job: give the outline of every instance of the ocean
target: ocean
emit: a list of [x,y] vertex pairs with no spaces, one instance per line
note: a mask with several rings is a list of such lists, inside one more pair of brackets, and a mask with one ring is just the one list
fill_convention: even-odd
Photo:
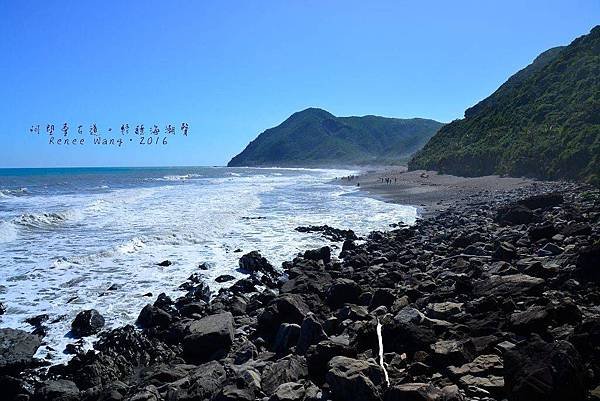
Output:
[[[48,314],[48,332],[37,356],[55,363],[63,362],[70,357],[62,352],[67,344],[75,341],[68,334],[73,317],[81,310],[95,308],[106,318],[106,329],[133,323],[144,305],[153,302],[161,291],[175,298],[185,293],[177,288],[193,273],[202,273],[213,292],[233,282],[218,284],[214,279],[223,274],[243,277],[237,270],[239,256],[253,250],[259,250],[275,267],[306,249],[329,245],[338,253],[342,243],[333,243],[316,233],[300,233],[293,229],[299,226],[327,224],[336,228],[353,229],[360,236],[375,230],[387,230],[393,222],[414,223],[418,213],[414,207],[391,204],[365,196],[354,187],[335,184],[334,178],[356,173],[344,170],[200,167],[171,168],[104,168],[0,169],[0,300],[8,309],[0,318],[0,327],[9,327],[32,331],[33,327],[25,322],[26,318],[42,314]],[[169,259],[173,264],[166,267],[157,266],[159,262]],[[198,269],[200,263],[206,263],[211,267],[206,272]],[[85,339],[87,347],[95,338]]]

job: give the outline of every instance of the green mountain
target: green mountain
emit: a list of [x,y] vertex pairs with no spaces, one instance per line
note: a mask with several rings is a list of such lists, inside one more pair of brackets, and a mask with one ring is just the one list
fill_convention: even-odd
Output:
[[337,117],[324,110],[316,108],[309,108],[294,114],[276,127],[268,129],[262,133],[228,163],[228,167],[241,166],[322,166],[381,163],[388,163],[407,158],[424,145],[443,124],[433,120],[416,118],[410,119],[387,118],[375,116],[353,117]]
[[468,176],[495,174],[536,177],[546,179],[573,179],[600,183],[600,26],[596,26],[589,34],[576,39],[569,46],[553,48],[543,53],[530,65],[514,75],[490,96],[464,112],[465,118],[451,122],[443,127],[409,163],[409,169],[431,169],[446,173]]

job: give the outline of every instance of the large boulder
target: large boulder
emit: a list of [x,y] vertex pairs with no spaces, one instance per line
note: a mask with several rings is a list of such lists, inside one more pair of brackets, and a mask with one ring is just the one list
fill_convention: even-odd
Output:
[[74,401],[79,399],[79,390],[74,382],[67,380],[55,380],[46,382],[39,388],[35,391],[35,401]]
[[304,380],[297,382],[290,382],[280,385],[272,396],[268,401],[308,401],[321,399],[320,394],[320,389],[311,382]]
[[530,306],[527,310],[511,314],[509,318],[509,322],[514,332],[525,334],[534,332],[540,334],[545,332],[548,326],[552,321],[551,315],[545,306]]
[[233,342],[234,337],[233,318],[232,313],[226,312],[205,317],[197,321],[192,322],[188,328],[189,333],[183,338],[183,350],[185,358],[191,361],[206,361],[223,357],[227,354]]
[[303,321],[300,327],[300,334],[298,339],[296,351],[300,354],[304,354],[308,350],[309,346],[317,343],[327,338],[327,336],[322,326],[314,316],[315,315],[309,314]]
[[142,328],[150,328],[155,327],[166,328],[170,323],[172,319],[169,313],[162,309],[149,304],[147,304],[141,311],[137,319],[136,323]]
[[330,387],[332,398],[336,401],[375,401],[380,399],[380,393],[379,386],[384,380],[384,373],[381,367],[375,363],[341,356],[335,356],[329,363],[329,370],[326,376],[326,380]]
[[333,308],[337,308],[341,306],[345,303],[357,303],[362,291],[361,287],[357,283],[350,279],[339,278],[329,288],[327,291],[327,303]]
[[331,260],[331,250],[329,246],[326,246],[316,249],[304,251],[303,257],[306,259],[318,261],[321,260],[325,263],[329,263]]
[[459,377],[467,375],[476,376],[498,375],[503,373],[503,364],[502,359],[499,355],[492,354],[482,355],[475,358],[474,360],[459,367],[453,366],[448,367],[448,370],[451,375],[455,377]]
[[211,400],[215,399],[221,390],[226,379],[226,373],[224,367],[216,361],[213,361],[199,366],[195,369],[193,374],[171,384],[172,392],[170,399],[175,400]]
[[329,367],[328,365],[331,359],[337,356],[346,356],[354,359],[357,355],[356,347],[352,347],[349,342],[337,337],[332,337],[331,339],[320,341],[318,344],[310,346],[306,354],[307,356],[308,370],[312,380],[317,384],[321,384],[325,381],[325,377]]
[[278,353],[285,353],[298,342],[298,339],[300,334],[301,328],[298,324],[288,323],[282,323],[279,328],[274,341],[273,350]]
[[[385,347],[386,351],[391,351],[399,353],[411,353],[422,350],[427,350],[431,344],[436,343],[436,336],[434,330],[414,320],[408,322],[404,314],[399,313],[395,318],[390,321],[383,324],[383,336],[385,343]],[[415,315],[416,320],[419,315]]]
[[552,223],[544,223],[530,227],[528,232],[529,238],[533,241],[537,241],[541,239],[547,239],[552,238],[556,233],[557,235],[557,230]]
[[97,333],[101,330],[105,323],[104,317],[95,309],[83,311],[77,314],[71,325],[73,335],[77,337],[83,337],[92,335]]
[[530,223],[537,221],[538,218],[532,210],[525,206],[521,205],[509,205],[499,209],[496,216],[496,220],[499,224],[506,225],[531,224]]
[[583,400],[585,392],[584,373],[579,354],[569,342],[563,341],[558,341],[554,343],[547,343],[535,337],[524,345],[507,350],[504,355],[504,371],[505,391],[510,401],[550,401]]
[[450,317],[459,313],[463,310],[463,303],[447,302],[441,302],[439,303],[431,303],[427,305],[426,311],[428,316],[435,319],[447,319]]
[[269,263],[267,259],[262,256],[258,251],[252,251],[242,256],[239,260],[239,266],[242,271],[249,273],[260,273],[270,275],[276,274],[275,268]]
[[39,336],[25,332],[25,331],[8,328],[0,329],[0,374],[5,374],[16,373],[24,369],[35,365],[36,361],[33,357],[41,343],[41,339]]
[[586,281],[600,282],[600,241],[591,246],[583,247],[579,252],[576,263],[578,276],[583,280]]
[[273,340],[282,323],[288,323],[301,324],[305,316],[310,312],[309,308],[303,300],[301,296],[296,294],[282,294],[271,301],[269,304],[258,317],[258,331],[267,340]]
[[433,362],[437,365],[443,367],[453,364],[463,364],[473,359],[475,355],[475,346],[471,340],[439,340],[430,346]]
[[266,366],[263,370],[261,383],[263,391],[267,394],[273,394],[279,386],[285,383],[298,381],[298,380],[306,377],[308,373],[306,361],[303,357],[291,354],[273,363]]
[[526,295],[535,292],[542,287],[545,281],[543,279],[522,274],[513,274],[504,276],[494,275],[485,280],[481,281],[475,285],[475,294],[481,296],[488,296],[492,295],[502,297]]
[[395,385],[387,389],[384,397],[384,401],[432,401],[445,400],[444,394],[440,389],[429,383],[406,383]]
[[522,205],[532,210],[539,209],[544,209],[557,206],[563,203],[564,201],[562,194],[554,192],[544,194],[534,195],[518,201],[517,204]]

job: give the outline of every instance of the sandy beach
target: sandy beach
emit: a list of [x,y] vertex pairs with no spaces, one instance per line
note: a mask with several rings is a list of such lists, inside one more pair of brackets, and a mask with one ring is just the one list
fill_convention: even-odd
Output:
[[[471,178],[440,174],[434,171],[427,171],[423,170],[409,171],[404,166],[388,167],[373,167],[366,169],[358,176],[350,180],[343,178],[336,181],[350,185],[359,185],[360,189],[371,196],[390,202],[419,207],[420,215],[427,216],[439,212],[459,203],[467,202],[471,198],[484,194],[489,195],[533,185],[536,181],[531,179],[494,176],[487,176]],[[386,178],[391,179],[386,182]]]

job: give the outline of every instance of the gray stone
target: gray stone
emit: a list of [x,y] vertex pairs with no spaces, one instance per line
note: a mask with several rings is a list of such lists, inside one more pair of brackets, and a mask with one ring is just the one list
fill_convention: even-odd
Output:
[[296,355],[289,355],[269,365],[268,365],[263,369],[262,376],[262,389],[267,394],[272,394],[281,384],[289,382],[295,382],[302,378],[306,377],[308,373],[306,362],[304,358]]
[[443,302],[441,303],[434,303],[428,304],[426,310],[428,316],[437,319],[446,319],[451,316],[457,314],[461,312],[463,308],[463,303],[447,302]]
[[330,387],[332,398],[336,401],[374,401],[380,399],[380,392],[378,387],[382,382],[384,378],[384,373],[380,366],[372,362],[365,361],[341,356],[336,356],[329,361],[329,370],[326,376],[326,380]]
[[428,383],[406,383],[393,386],[388,389],[385,394],[384,401],[437,401],[441,399],[442,393],[438,388]]
[[192,322],[188,328],[189,334],[184,337],[183,344],[183,349],[184,355],[187,359],[195,361],[207,361],[225,356],[233,342],[234,337],[233,318],[232,313],[226,312],[205,317],[197,321]]
[[41,343],[41,338],[36,335],[30,334],[24,331],[8,328],[0,329],[0,374],[13,373],[34,365],[36,360],[33,357]]

